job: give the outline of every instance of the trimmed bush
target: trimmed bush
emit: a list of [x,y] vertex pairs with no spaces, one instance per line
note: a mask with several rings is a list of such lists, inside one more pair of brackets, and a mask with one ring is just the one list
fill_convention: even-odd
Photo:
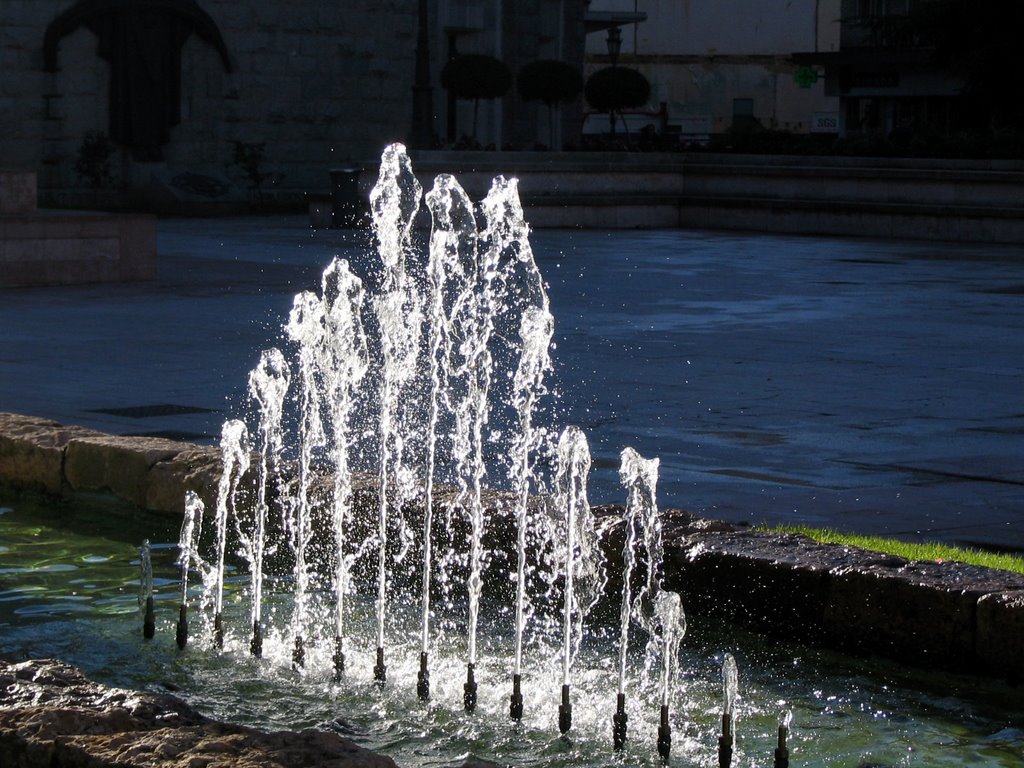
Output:
[[581,73],[575,68],[564,62],[556,60],[539,60],[526,64],[520,71],[517,78],[518,92],[522,99],[528,101],[541,101],[550,107],[560,103],[568,103],[577,98],[583,89],[583,79]]
[[648,103],[651,91],[650,84],[643,74],[636,70],[623,67],[608,67],[595,72],[587,80],[584,91],[585,100],[596,110],[608,112],[612,134],[615,134],[615,113],[624,109],[640,107]]
[[556,113],[559,104],[571,102],[579,96],[583,89],[583,79],[581,73],[575,68],[564,62],[556,60],[538,60],[525,65],[518,74],[517,83],[519,95],[525,101],[542,101],[547,107],[550,133],[549,144],[552,149],[560,149],[560,142],[556,129]]
[[441,73],[441,83],[444,88],[454,94],[456,98],[474,101],[473,137],[476,138],[479,100],[499,98],[503,96],[511,89],[513,81],[512,74],[508,67],[497,58],[483,54],[463,54],[447,62]]

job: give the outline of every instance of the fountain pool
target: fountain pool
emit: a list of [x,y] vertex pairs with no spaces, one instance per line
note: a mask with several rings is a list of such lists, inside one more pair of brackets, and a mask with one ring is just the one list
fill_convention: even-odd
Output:
[[[655,747],[658,693],[630,698],[630,737],[624,753],[616,756],[610,744],[618,659],[600,649],[618,631],[617,616],[597,615],[592,627],[600,637],[583,650],[587,676],[578,682],[572,739],[560,739],[557,726],[559,662],[527,669],[528,675],[549,676],[554,683],[534,692],[523,722],[517,725],[507,718],[507,675],[512,663],[508,615],[485,604],[482,638],[487,662],[481,676],[479,709],[471,715],[462,710],[463,654],[435,657],[432,700],[424,705],[415,694],[419,616],[412,606],[400,618],[409,631],[392,651],[391,685],[382,691],[371,681],[372,647],[354,647],[347,682],[334,683],[329,644],[311,650],[308,668],[299,674],[286,663],[291,648],[279,641],[290,613],[290,590],[271,579],[267,598],[271,616],[264,659],[253,659],[242,632],[249,615],[242,561],[231,562],[224,598],[229,631],[224,652],[215,651],[211,638],[194,637],[184,653],[176,650],[178,521],[111,508],[109,503],[63,504],[9,496],[0,499],[0,656],[11,659],[56,657],[77,665],[101,683],[163,691],[168,685],[207,715],[264,728],[331,727],[406,766],[459,766],[470,756],[516,766],[591,766],[660,765]],[[727,652],[739,662],[736,766],[770,765],[779,715],[785,708],[794,710],[791,764],[810,766],[980,766],[1009,768],[1024,765],[1024,712],[1019,691],[964,677],[909,671],[892,663],[868,662],[796,645],[772,643],[729,627],[709,626],[692,616],[679,656],[673,716],[673,766],[715,765],[721,698],[719,665]],[[152,541],[157,629],[154,641],[143,641],[137,548],[147,536]],[[357,606],[355,621],[373,625],[372,599]]]

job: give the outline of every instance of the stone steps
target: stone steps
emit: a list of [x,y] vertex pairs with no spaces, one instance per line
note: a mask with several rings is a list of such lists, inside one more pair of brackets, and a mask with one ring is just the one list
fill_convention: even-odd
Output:
[[36,208],[36,175],[32,171],[0,170],[0,287],[14,287],[143,280],[155,277],[156,243],[156,217],[139,214],[112,214],[78,211],[41,211]]

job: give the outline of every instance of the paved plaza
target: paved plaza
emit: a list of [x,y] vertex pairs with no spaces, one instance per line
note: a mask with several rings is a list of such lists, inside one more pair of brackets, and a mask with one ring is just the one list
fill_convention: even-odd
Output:
[[[627,445],[662,460],[659,503],[733,521],[794,522],[1024,549],[1024,248],[689,231],[540,231],[531,236],[538,263],[549,284],[556,329],[557,419],[584,427],[594,455],[591,502],[622,502],[617,479],[618,453]],[[0,408],[121,434],[155,434],[208,443],[215,441],[222,421],[244,409],[246,377],[264,348],[277,343],[295,292],[317,288],[321,270],[335,254],[348,257],[359,272],[374,261],[365,232],[310,230],[304,216],[160,221],[157,280],[145,283],[0,290]]]

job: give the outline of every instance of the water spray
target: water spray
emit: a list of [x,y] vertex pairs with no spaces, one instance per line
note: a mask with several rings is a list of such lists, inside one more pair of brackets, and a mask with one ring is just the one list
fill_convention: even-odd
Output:
[[544,377],[551,367],[550,350],[554,329],[554,319],[550,312],[548,296],[531,250],[515,187],[509,186],[511,202],[507,207],[512,211],[514,239],[517,243],[516,253],[526,273],[526,281],[534,294],[521,314],[519,332],[520,358],[513,380],[512,403],[519,418],[518,431],[513,441],[509,471],[515,494],[514,516],[517,529],[517,556],[515,610],[515,651],[509,713],[513,721],[520,721],[523,715],[522,676],[523,643],[527,610],[526,567],[529,523],[528,510],[532,472],[530,460],[531,453],[537,450],[541,437],[532,422],[538,399],[545,394]]
[[285,396],[290,382],[290,370],[281,352],[273,347],[262,352],[259,364],[249,375],[249,392],[259,405],[260,456],[257,471],[257,496],[251,530],[245,531],[235,519],[243,554],[250,563],[252,594],[250,617],[252,628],[250,653],[257,658],[261,657],[263,649],[262,604],[267,516],[268,512],[267,489],[271,462],[277,467],[283,444],[281,424]]
[[483,501],[483,480],[486,470],[484,455],[485,429],[489,419],[490,393],[494,364],[490,346],[496,319],[504,311],[507,285],[505,272],[512,256],[519,248],[518,229],[506,214],[507,210],[518,205],[515,185],[498,176],[481,205],[484,220],[476,262],[473,266],[474,283],[465,298],[467,320],[461,334],[462,369],[467,379],[467,395],[456,407],[456,456],[463,509],[468,513],[470,525],[469,574],[467,583],[468,601],[468,659],[464,701],[467,712],[475,709],[477,684],[473,675],[477,659],[477,638],[484,562],[483,539],[486,519]]
[[457,332],[459,317],[474,289],[473,277],[476,264],[477,230],[471,201],[456,180],[451,175],[443,174],[436,177],[433,189],[424,196],[432,218],[427,271],[429,294],[426,303],[428,318],[428,337],[427,341],[430,387],[426,441],[426,465],[425,469],[421,616],[421,643],[420,666],[417,678],[417,695],[422,700],[429,699],[430,590],[433,564],[432,537],[438,427],[441,409],[452,375],[453,337]]
[[224,642],[223,617],[223,592],[225,572],[225,558],[228,515],[236,516],[236,497],[239,481],[249,467],[248,436],[246,425],[241,420],[229,420],[223,423],[220,446],[222,463],[222,473],[218,485],[215,525],[216,535],[216,559],[215,570],[216,586],[214,608],[214,638],[217,648],[223,648]]
[[186,647],[189,633],[187,603],[189,566],[194,561],[198,561],[197,544],[201,532],[204,504],[194,491],[186,491],[184,515],[179,541],[179,557],[177,561],[181,568],[179,616],[176,629],[176,644],[181,651]]
[[386,683],[385,647],[385,620],[388,593],[387,556],[389,513],[391,505],[396,516],[401,516],[403,474],[403,444],[400,401],[404,385],[415,375],[421,317],[415,286],[405,270],[405,254],[410,245],[412,224],[419,207],[422,189],[413,172],[404,146],[396,143],[388,146],[382,155],[378,180],[370,193],[371,217],[383,268],[382,293],[373,303],[380,331],[382,365],[379,428],[380,450],[378,485],[378,555],[376,612],[377,624],[376,663],[373,670],[374,679],[380,687]]
[[[649,633],[656,629],[644,620],[644,601],[653,597],[659,586],[657,570],[663,558],[656,492],[660,459],[646,460],[632,448],[625,448],[620,455],[620,480],[628,491],[624,520],[623,570],[620,615],[619,671],[616,710],[613,716],[613,745],[616,750],[624,748],[627,737],[628,719],[625,709],[626,677],[630,623],[635,620],[643,624]],[[635,599],[632,592],[633,576],[640,547],[644,550],[647,560],[647,578],[641,584]]]
[[335,259],[325,270],[322,277],[325,340],[324,353],[320,358],[321,376],[325,391],[333,438],[334,480],[332,492],[332,523],[335,553],[334,593],[335,611],[335,647],[332,659],[335,679],[340,680],[345,672],[345,610],[352,556],[349,552],[348,526],[352,512],[352,481],[349,460],[350,445],[353,440],[350,423],[358,384],[366,373],[369,365],[366,339],[361,317],[364,294],[362,281],[350,270],[347,260]]
[[596,602],[604,586],[605,575],[593,519],[586,493],[587,478],[591,464],[590,450],[585,435],[578,427],[570,426],[561,433],[557,449],[558,467],[556,477],[556,506],[565,513],[564,588],[561,703],[558,712],[559,730],[563,735],[572,728],[571,679],[572,662],[581,644],[584,617]]
[[660,722],[658,731],[657,748],[663,761],[668,762],[671,752],[671,730],[669,717],[675,667],[679,646],[686,630],[686,621],[682,608],[680,596],[676,592],[658,591],[655,602],[655,615],[660,626],[662,638],[662,660]]
[[294,667],[301,668],[305,662],[304,633],[307,627],[309,572],[307,564],[307,549],[312,537],[310,490],[312,476],[313,450],[323,446],[326,440],[320,410],[320,397],[317,386],[318,361],[324,346],[324,309],[319,297],[309,291],[303,291],[295,296],[285,329],[287,337],[298,345],[299,359],[299,444],[298,489],[285,520],[290,545],[295,555],[294,573],[295,593],[292,624],[293,638],[292,662]]

